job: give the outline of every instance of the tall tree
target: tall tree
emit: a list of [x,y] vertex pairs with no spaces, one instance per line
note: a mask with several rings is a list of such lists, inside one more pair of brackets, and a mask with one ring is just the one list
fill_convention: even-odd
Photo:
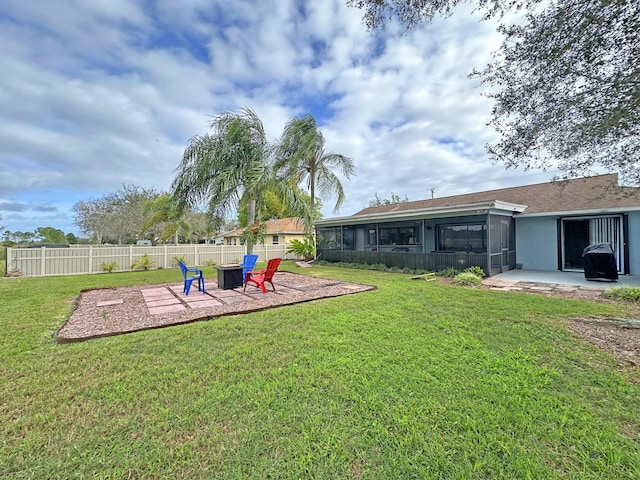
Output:
[[160,232],[156,232],[161,242],[166,242],[169,238],[174,237],[174,244],[179,244],[179,231],[181,230],[188,235],[190,228],[183,215],[179,210],[177,204],[169,194],[162,194],[155,198],[146,202],[143,208],[143,213],[146,218],[140,229],[140,235],[148,235],[154,227],[159,227]]
[[[298,215],[295,210],[290,209],[282,200],[276,192],[270,191],[265,191],[260,210],[256,212],[256,218],[262,221],[265,221],[274,218],[283,218],[292,217]],[[246,199],[241,199],[237,219],[240,227],[247,227],[246,203]],[[298,192],[299,197],[310,207],[310,195],[302,190],[298,185],[295,188]],[[322,218],[321,208],[323,203],[317,198],[314,206],[315,212],[312,219]]]
[[111,234],[117,238],[119,244],[129,241],[135,241],[142,225],[145,221],[144,208],[148,201],[157,198],[159,194],[155,189],[150,189],[130,184],[132,185],[124,185],[116,191],[106,196],[106,200],[112,209],[111,221],[109,226]]
[[8,230],[3,233],[3,239],[6,241],[11,241],[20,244],[25,244],[33,242],[35,236],[35,232],[22,232],[20,231],[12,232]]
[[310,113],[303,117],[290,119],[286,125],[279,145],[278,154],[277,169],[286,178],[293,179],[297,184],[306,181],[310,196],[310,211],[315,212],[316,193],[321,197],[336,196],[334,211],[337,212],[344,199],[344,190],[339,178],[331,169],[336,169],[347,179],[356,172],[352,159],[338,153],[329,153],[325,151],[325,139],[314,118]]
[[398,195],[391,192],[391,198],[380,198],[376,192],[374,195],[374,199],[369,201],[369,207],[373,207],[390,205],[395,204],[406,203],[409,201],[406,195],[402,198]]
[[108,204],[104,198],[102,199],[95,199],[79,201],[73,206],[75,223],[81,230],[84,234],[92,237],[97,244],[102,244],[105,239],[108,235],[109,227],[109,222],[112,212],[112,206]]
[[212,224],[209,220],[209,218],[206,212],[190,210],[185,213],[184,218],[185,222],[189,227],[188,237],[190,241],[198,242],[201,239],[212,233],[217,226]]
[[[273,145],[267,140],[263,125],[257,114],[247,107],[237,112],[226,112],[214,117],[211,124],[214,133],[191,137],[172,185],[173,195],[181,208],[206,203],[209,212],[219,224],[235,209],[243,195],[247,200],[247,216],[248,222],[254,232],[261,230],[256,225],[256,211],[266,191],[271,190],[276,191],[285,202],[300,211],[304,211],[305,207],[291,187],[284,182],[279,182],[272,168]],[[255,238],[247,236],[247,251],[251,254]]]
[[76,224],[84,233],[92,236],[99,244],[108,239],[114,239],[121,243],[127,240],[133,241],[145,220],[143,209],[146,202],[160,195],[153,189],[148,189],[133,185],[123,185],[121,188],[98,199],[77,202],[74,206],[74,219]]
[[59,244],[66,243],[67,240],[65,234],[62,230],[51,227],[38,227],[35,231],[35,236],[37,240],[43,243],[50,243]]
[[[492,60],[483,70],[472,73],[491,88],[488,96],[495,101],[490,125],[501,135],[500,142],[486,146],[492,159],[505,163],[507,167],[546,168],[557,166],[566,177],[588,174],[600,167],[617,172],[629,183],[640,184],[640,3],[636,0],[556,0],[548,2],[537,0],[507,1],[497,0],[473,0],[488,18],[495,17],[501,20],[499,28],[505,39]],[[349,5],[364,9],[364,18],[368,28],[379,28],[395,15],[409,28],[439,15],[449,15],[461,0],[348,0]],[[526,15],[504,15],[519,9]]]

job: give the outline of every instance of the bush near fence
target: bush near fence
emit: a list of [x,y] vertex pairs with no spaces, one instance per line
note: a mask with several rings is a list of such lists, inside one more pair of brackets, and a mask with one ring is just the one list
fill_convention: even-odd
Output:
[[[107,245],[72,245],[68,248],[7,248],[6,253],[6,267],[5,275],[28,277],[104,273],[103,265],[117,264],[117,268],[111,268],[111,272],[131,271],[131,265],[146,254],[151,261],[151,268],[177,268],[176,258],[180,258],[190,266],[216,265],[230,263],[240,263],[246,252],[246,246],[234,246],[199,244],[190,245],[168,245],[152,246],[130,245],[117,246]],[[288,245],[279,245],[253,246],[254,254],[258,254],[260,262],[275,258],[297,259],[294,255],[286,253]]]

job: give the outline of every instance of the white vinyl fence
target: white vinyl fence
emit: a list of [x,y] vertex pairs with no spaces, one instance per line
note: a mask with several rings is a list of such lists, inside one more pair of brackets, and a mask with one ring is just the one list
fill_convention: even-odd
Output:
[[[118,265],[111,271],[131,271],[131,265],[146,254],[151,261],[151,268],[177,268],[176,258],[181,258],[189,266],[218,265],[228,263],[240,263],[246,252],[246,246],[234,246],[199,244],[190,245],[169,245],[151,246],[129,245],[118,246],[104,245],[72,245],[68,248],[7,248],[6,275],[28,277],[103,273],[103,266],[114,262]],[[272,258],[283,258],[296,259],[294,255],[286,254],[287,245],[260,245],[253,247],[253,253],[258,255],[258,262],[266,261]]]

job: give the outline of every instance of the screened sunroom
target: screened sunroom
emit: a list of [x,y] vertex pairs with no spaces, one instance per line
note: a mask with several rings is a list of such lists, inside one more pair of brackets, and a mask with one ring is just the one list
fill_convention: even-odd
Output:
[[407,210],[400,212],[325,219],[316,222],[317,254],[319,259],[335,262],[347,262],[371,264],[383,264],[394,267],[438,271],[448,268],[460,270],[472,266],[480,266],[489,276],[515,267],[515,234],[513,214],[523,210],[525,206],[496,202],[484,202],[475,204],[461,205],[455,207]]

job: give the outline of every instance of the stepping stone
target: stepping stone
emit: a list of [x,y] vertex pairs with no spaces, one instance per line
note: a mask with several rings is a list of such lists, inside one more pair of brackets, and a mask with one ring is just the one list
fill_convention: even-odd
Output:
[[123,304],[125,300],[121,299],[116,299],[118,300],[103,301],[96,304],[97,307],[102,307],[116,305]]
[[187,310],[185,306],[181,304],[172,304],[174,305],[169,305],[153,307],[149,308],[149,313],[153,315],[156,314],[169,313],[182,311]]
[[178,304],[182,303],[177,299],[175,297],[171,296],[171,298],[161,299],[149,301],[145,302],[148,308],[162,306]]
[[151,288],[142,290],[141,292],[143,296],[148,296],[148,295],[152,296],[159,295],[163,294],[167,292],[167,289],[163,287],[159,288]]

